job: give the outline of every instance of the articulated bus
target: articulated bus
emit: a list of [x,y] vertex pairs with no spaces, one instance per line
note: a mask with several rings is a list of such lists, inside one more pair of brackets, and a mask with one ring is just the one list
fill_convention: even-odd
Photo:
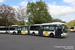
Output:
[[44,36],[57,37],[67,37],[68,33],[67,35],[67,27],[65,23],[58,22],[55,22],[51,23],[47,23],[39,24],[35,24],[31,26],[30,27],[30,35],[39,35]]
[[0,33],[6,33],[7,35],[8,31],[8,27],[4,26],[0,26]]
[[13,26],[9,26],[9,34],[28,34],[28,26],[24,26],[12,25]]

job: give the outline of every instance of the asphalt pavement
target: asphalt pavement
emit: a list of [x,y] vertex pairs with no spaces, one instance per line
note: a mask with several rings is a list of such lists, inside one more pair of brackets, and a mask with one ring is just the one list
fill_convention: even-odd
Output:
[[4,34],[0,34],[0,50],[75,50],[75,32],[68,32],[68,37],[64,38],[56,38],[46,37],[38,36],[24,35],[16,35]]

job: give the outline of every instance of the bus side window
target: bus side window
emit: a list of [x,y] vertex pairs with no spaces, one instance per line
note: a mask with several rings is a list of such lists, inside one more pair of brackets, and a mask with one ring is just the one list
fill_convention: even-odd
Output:
[[40,27],[38,26],[32,26],[31,25],[30,30],[33,30],[38,31]]
[[3,28],[0,28],[0,30],[3,30]]
[[22,27],[22,30],[25,30],[25,27]]
[[53,27],[52,25],[50,28],[50,31],[54,31],[55,29],[54,25]]
[[27,30],[27,27],[22,27],[22,30]]
[[41,27],[39,28],[43,31],[44,30],[43,27]]
[[1,27],[0,30],[2,30]]
[[9,30],[15,30],[15,29],[10,27]]
[[28,31],[28,27],[24,27],[26,31],[27,29]]
[[26,28],[25,26],[26,30],[28,30],[27,26]]
[[17,30],[17,27],[14,27],[15,30]]
[[38,25],[37,27],[36,25],[35,30],[38,31],[40,27]]
[[49,31],[50,27],[48,26],[44,26],[44,31]]
[[32,26],[31,25],[30,30],[35,30],[34,26]]
[[56,27],[56,30],[58,30],[58,27]]

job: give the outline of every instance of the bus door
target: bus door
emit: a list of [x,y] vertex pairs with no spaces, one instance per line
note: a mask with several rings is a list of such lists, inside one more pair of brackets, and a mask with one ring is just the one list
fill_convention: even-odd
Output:
[[28,34],[27,26],[22,26],[22,34]]
[[20,26],[18,28],[18,34],[21,34],[21,30],[22,30]]
[[61,37],[62,30],[60,26],[57,26],[55,29],[55,37]]
[[39,31],[39,35],[43,36],[43,27],[40,27]]

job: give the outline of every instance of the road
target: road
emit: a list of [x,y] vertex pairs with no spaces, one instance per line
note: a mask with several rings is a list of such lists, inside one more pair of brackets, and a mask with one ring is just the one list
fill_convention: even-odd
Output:
[[66,38],[56,38],[44,37],[38,36],[24,35],[14,35],[4,34],[0,34],[0,50],[75,50],[75,32],[68,32],[68,37]]

